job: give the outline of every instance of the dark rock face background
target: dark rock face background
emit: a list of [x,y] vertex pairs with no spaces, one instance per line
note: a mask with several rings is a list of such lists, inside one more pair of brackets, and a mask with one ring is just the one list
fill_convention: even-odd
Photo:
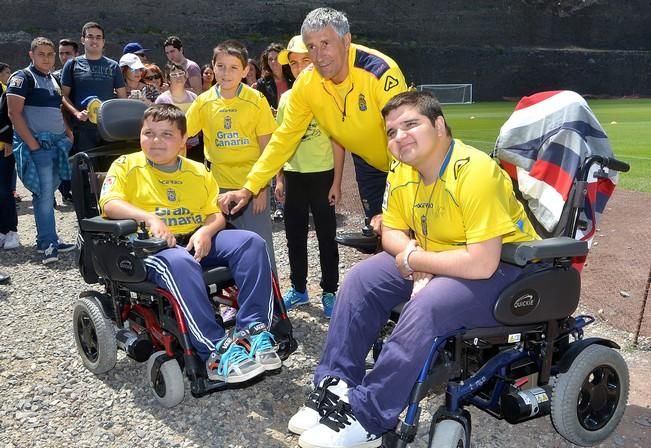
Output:
[[474,0],[332,1],[323,3],[311,1],[271,1],[228,2],[204,0],[177,1],[157,0],[123,1],[1,0],[0,61],[9,62],[14,69],[26,65],[26,55],[32,38],[42,34],[56,41],[63,37],[79,38],[81,27],[86,21],[95,20],[105,26],[107,37],[106,54],[117,59],[124,44],[131,41],[139,41],[152,50],[150,58],[159,63],[165,62],[162,43],[166,36],[177,33],[183,40],[186,55],[201,64],[208,62],[214,45],[225,38],[238,38],[247,45],[251,54],[257,56],[270,41],[286,42],[291,36],[299,33],[302,21],[308,11],[324,4],[345,11],[349,18],[354,41],[384,51],[399,63],[410,83],[474,83],[474,100],[489,100],[526,95],[535,91],[564,88],[576,90],[583,94],[621,96],[630,95],[651,96],[650,72],[651,68],[651,1],[645,0]]

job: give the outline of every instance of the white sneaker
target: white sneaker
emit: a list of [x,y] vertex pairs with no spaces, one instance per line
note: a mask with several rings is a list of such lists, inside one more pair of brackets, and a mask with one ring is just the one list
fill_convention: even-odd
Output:
[[354,414],[350,405],[346,402],[340,400],[335,406],[329,409],[321,419],[318,425],[304,432],[299,439],[299,446],[303,448],[369,448],[380,447],[382,443],[382,436],[370,433],[359,423]]
[[348,387],[344,381],[336,377],[326,376],[309,395],[304,404],[297,413],[293,415],[288,423],[288,430],[299,435],[311,428],[317,426],[321,418],[329,408],[334,407],[339,400],[348,401],[347,393]]
[[17,232],[11,231],[10,231],[5,235],[4,242],[4,249],[9,250],[19,248],[20,244],[19,238]]

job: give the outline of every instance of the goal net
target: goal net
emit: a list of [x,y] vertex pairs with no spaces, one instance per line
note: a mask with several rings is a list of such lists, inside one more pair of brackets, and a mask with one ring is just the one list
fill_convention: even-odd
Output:
[[423,91],[428,91],[434,94],[441,104],[465,104],[472,103],[473,99],[472,92],[472,84],[424,84],[418,86],[417,89]]

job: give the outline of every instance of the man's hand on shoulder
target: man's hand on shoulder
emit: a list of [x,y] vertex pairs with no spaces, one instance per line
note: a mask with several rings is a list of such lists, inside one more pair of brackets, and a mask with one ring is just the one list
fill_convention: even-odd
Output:
[[235,214],[248,204],[253,194],[249,190],[242,188],[243,189],[227,192],[219,195],[218,200],[219,205],[223,213],[227,215],[231,215]]

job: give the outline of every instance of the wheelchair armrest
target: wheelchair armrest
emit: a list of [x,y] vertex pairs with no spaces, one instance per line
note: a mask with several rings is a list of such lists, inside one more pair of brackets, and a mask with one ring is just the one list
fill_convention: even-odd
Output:
[[588,252],[588,245],[586,241],[580,241],[567,237],[555,237],[542,240],[537,240],[518,243],[507,243],[502,246],[501,260],[515,265],[523,266],[530,261],[539,259],[543,260],[548,259],[573,257],[586,255]]
[[162,250],[168,248],[167,242],[165,239],[153,237],[143,239],[134,239],[132,242],[132,246],[137,256],[145,256],[153,254]]
[[336,243],[356,249],[362,253],[367,254],[373,254],[377,252],[380,241],[377,235],[371,231],[373,233],[357,232],[346,232],[338,233],[335,237]]
[[97,233],[101,233],[110,234],[114,236],[123,236],[135,233],[139,229],[136,221],[131,219],[117,220],[111,220],[103,218],[99,215],[94,217],[80,220],[80,226],[82,231]]

